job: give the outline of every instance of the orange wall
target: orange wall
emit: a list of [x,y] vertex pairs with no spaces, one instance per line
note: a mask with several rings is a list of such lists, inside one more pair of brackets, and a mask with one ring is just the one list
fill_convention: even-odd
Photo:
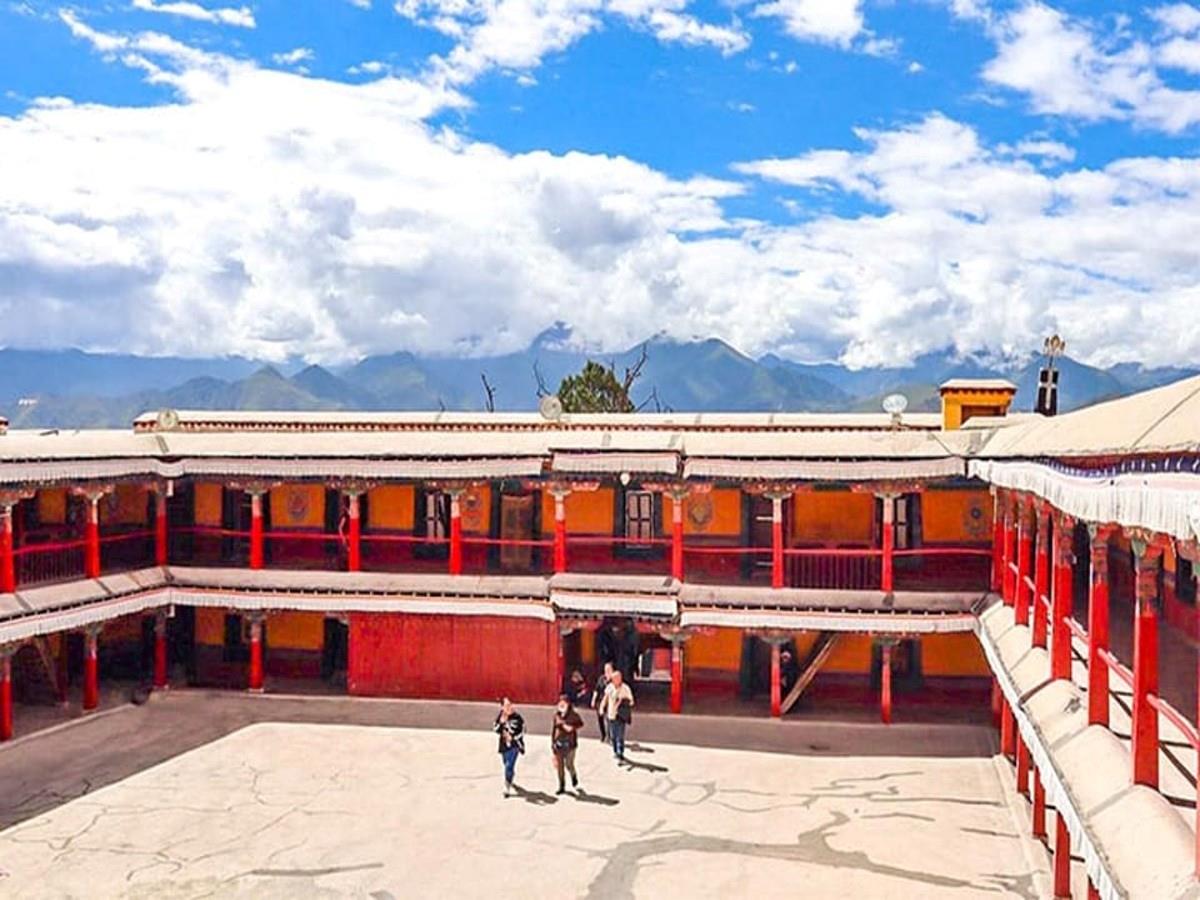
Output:
[[[689,495],[684,502],[683,519],[684,531],[686,535],[739,536],[742,530],[742,492],[737,489],[714,489],[709,492]],[[673,513],[671,501],[664,497],[663,508],[663,534],[671,533]]]
[[711,635],[697,635],[688,640],[684,646],[684,665],[690,668],[738,672],[740,665],[743,636],[741,630],[730,628],[721,628]]
[[813,491],[796,493],[793,506],[793,536],[798,543],[829,543],[870,545],[873,539],[874,499],[872,494],[847,491]]
[[986,490],[927,490],[921,496],[922,529],[924,541],[930,543],[963,543],[986,542],[990,536],[993,515],[991,494]]
[[292,612],[282,612],[271,615],[267,620],[267,637],[270,647],[304,650],[322,650],[324,642],[324,616],[320,613]]
[[140,485],[119,484],[112,493],[108,494],[100,501],[98,509],[100,523],[111,525],[134,525],[147,523],[148,501],[148,491]]
[[930,676],[989,676],[991,673],[978,641],[972,633],[927,635],[921,637],[921,656],[923,674]]
[[195,524],[199,526],[212,527],[221,527],[223,523],[222,506],[223,491],[221,484],[211,483],[196,483],[194,487],[194,510]]
[[294,528],[299,529],[323,529],[325,520],[325,488],[318,484],[287,484],[269,491],[270,513],[271,528],[282,530]]
[[486,534],[490,532],[491,486],[486,484],[479,484],[470,486],[460,499],[460,510],[463,532],[469,534]]
[[[607,535],[613,533],[615,494],[613,488],[600,488],[595,491],[578,491],[568,494],[565,500],[566,527],[568,534],[597,535]],[[554,498],[547,490],[542,493],[542,508],[541,521],[543,536],[554,532],[555,503]]]
[[196,643],[210,646],[221,646],[224,642],[224,620],[225,612],[219,609],[204,607],[198,607],[195,611],[195,637]]
[[369,528],[403,531],[411,531],[413,527],[414,509],[414,488],[409,485],[388,485],[371,489],[368,495],[368,520],[367,524]]
[[65,489],[48,489],[37,491],[36,498],[38,519],[41,524],[62,524],[66,522],[67,497]]

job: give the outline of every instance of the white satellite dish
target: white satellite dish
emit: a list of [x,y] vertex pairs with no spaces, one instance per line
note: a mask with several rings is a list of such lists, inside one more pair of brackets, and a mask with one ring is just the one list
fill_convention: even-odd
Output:
[[893,393],[884,398],[882,405],[883,410],[891,415],[895,418],[898,417],[907,409],[908,401],[905,395],[897,393]]
[[180,419],[178,412],[173,409],[165,408],[158,411],[156,418],[156,426],[157,430],[169,431],[179,427]]
[[558,422],[562,417],[564,412],[561,400],[556,395],[548,394],[540,398],[538,406],[538,410],[542,417],[550,421]]

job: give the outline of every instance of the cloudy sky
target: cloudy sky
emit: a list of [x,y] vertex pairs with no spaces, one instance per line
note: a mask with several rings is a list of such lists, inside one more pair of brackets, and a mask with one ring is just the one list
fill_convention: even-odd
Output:
[[486,353],[518,349],[557,320],[594,348],[617,349],[659,332],[678,338],[720,336],[747,352],[862,365],[901,361],[944,346],[999,355],[1025,353],[1059,330],[1075,355],[1093,362],[1196,363],[1200,346],[1200,7],[1192,4],[938,0],[84,0],[76,3],[0,0],[0,344],[201,355],[230,353],[337,363],[375,352]]

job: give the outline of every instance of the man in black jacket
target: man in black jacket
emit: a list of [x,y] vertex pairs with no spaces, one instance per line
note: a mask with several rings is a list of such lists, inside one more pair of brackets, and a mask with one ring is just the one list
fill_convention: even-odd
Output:
[[578,734],[585,724],[565,693],[560,696],[556,707],[551,736],[552,750],[558,781],[558,794],[565,794],[565,773],[570,772],[573,787],[578,789],[579,783],[575,767],[575,757],[578,744]]

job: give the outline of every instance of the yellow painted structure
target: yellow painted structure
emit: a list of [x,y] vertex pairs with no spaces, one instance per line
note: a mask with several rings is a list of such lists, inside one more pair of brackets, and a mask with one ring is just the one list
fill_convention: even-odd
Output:
[[982,379],[978,380],[963,379],[949,381],[940,388],[944,430],[957,430],[971,417],[1001,417],[1006,415],[1016,392],[1015,386],[1001,381]]
[[921,494],[921,505],[923,538],[926,543],[939,544],[985,543],[990,541],[993,518],[993,501],[988,490],[927,490]]
[[792,519],[793,540],[799,544],[861,545],[868,546],[872,544],[874,536],[875,498],[872,494],[839,490],[798,492],[794,499]]
[[387,485],[371,489],[368,494],[367,507],[367,525],[370,529],[400,531],[411,531],[414,525],[415,493],[412,485]]
[[266,624],[269,644],[274,647],[301,650],[321,651],[324,644],[324,615],[320,613],[298,612],[281,612],[270,615]]
[[207,483],[201,482],[194,485],[194,507],[195,525],[203,527],[221,527],[223,523],[223,490],[222,485],[215,483]]

